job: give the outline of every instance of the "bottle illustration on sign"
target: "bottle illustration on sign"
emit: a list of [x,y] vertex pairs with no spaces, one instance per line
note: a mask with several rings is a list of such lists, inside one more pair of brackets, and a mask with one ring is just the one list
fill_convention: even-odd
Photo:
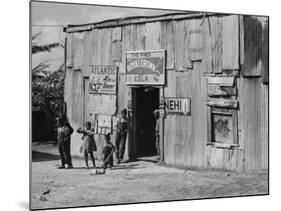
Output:
[[91,81],[91,82],[89,86],[90,86],[90,91],[94,92],[98,92],[98,91],[100,88],[102,84],[99,80],[95,80]]
[[95,66],[93,65],[91,66],[90,81],[89,91],[93,93],[99,93],[110,94],[114,94],[116,91],[116,76],[117,72],[116,67],[110,66]]

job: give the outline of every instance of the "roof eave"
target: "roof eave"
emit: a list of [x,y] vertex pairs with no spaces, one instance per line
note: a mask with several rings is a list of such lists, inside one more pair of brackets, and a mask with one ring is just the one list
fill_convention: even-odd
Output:
[[138,24],[152,22],[160,21],[175,20],[187,19],[192,18],[196,18],[206,16],[215,15],[219,15],[219,13],[197,12],[186,12],[184,13],[177,13],[167,14],[155,16],[139,16],[122,18],[106,20],[104,21],[93,23],[84,24],[76,25],[69,25],[62,30],[67,33],[68,33],[93,30],[95,28],[102,28],[115,27],[127,25],[132,24]]

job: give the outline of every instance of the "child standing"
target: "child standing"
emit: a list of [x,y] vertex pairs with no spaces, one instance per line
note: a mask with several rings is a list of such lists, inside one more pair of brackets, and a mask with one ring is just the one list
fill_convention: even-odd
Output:
[[119,164],[123,158],[123,157],[125,150],[126,140],[128,129],[127,111],[128,110],[124,109],[121,112],[121,118],[118,120],[117,125],[116,138],[115,142],[116,146],[116,151],[117,163]]
[[106,134],[108,135],[105,135],[105,145],[102,152],[103,152],[104,157],[103,158],[104,163],[103,166],[105,170],[109,164],[110,169],[111,168],[113,167],[113,152],[115,151],[115,147],[114,146],[110,141],[110,134]]
[[93,154],[94,153],[92,152],[97,150],[96,144],[94,138],[94,131],[95,130],[91,129],[91,124],[90,122],[86,122],[85,125],[85,129],[79,128],[77,131],[77,133],[80,133],[84,135],[82,137],[83,143],[80,149],[81,153],[83,153],[85,160],[86,167],[87,169],[89,168],[88,161],[88,154],[90,155],[93,165],[94,168],[95,166],[95,159]]

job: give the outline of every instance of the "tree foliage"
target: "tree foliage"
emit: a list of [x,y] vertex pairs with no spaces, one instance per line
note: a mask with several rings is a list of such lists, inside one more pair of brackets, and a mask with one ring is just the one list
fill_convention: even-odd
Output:
[[43,45],[39,45],[36,41],[35,43],[36,38],[38,38],[42,33],[41,31],[37,33],[32,36],[32,54],[34,54],[42,52],[52,52],[50,51],[54,48],[58,48],[56,47],[63,46],[61,44],[57,42]]
[[52,43],[50,44],[42,45],[38,45],[32,46],[32,54],[34,54],[40,52],[50,52],[51,50],[52,49],[60,46],[60,44],[58,43]]
[[[32,69],[32,111],[41,111],[43,110],[49,114],[53,118],[58,115],[61,108],[63,102],[64,88],[64,79],[65,75],[63,63],[58,70],[54,71],[49,70],[50,65],[48,60],[42,62],[33,68]],[[41,32],[32,35],[32,55],[41,52],[50,52],[54,48],[61,47],[60,43],[54,43],[43,45],[39,45],[35,42],[36,38],[40,36]]]

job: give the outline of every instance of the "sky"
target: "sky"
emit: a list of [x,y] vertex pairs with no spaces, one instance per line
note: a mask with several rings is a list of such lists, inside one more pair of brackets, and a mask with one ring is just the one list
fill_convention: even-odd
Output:
[[[157,15],[174,12],[176,11],[162,10],[142,9],[118,7],[106,6],[89,5],[69,4],[55,3],[43,2],[31,2],[31,13],[32,35],[40,31],[41,31],[41,35],[36,38],[35,42],[39,44],[44,44],[56,42],[64,42],[64,37],[63,26],[70,24],[81,24],[98,22],[104,20],[108,19],[126,17],[130,16],[134,16]],[[64,55],[64,50],[61,48],[57,48],[48,53],[39,53],[32,55],[32,67],[33,67],[46,60],[50,65],[50,70],[53,71],[58,69],[63,62]]]

